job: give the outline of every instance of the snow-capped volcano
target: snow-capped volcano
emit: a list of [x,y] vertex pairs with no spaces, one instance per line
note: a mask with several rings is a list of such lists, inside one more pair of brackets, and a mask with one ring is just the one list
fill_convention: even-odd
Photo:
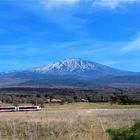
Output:
[[40,72],[44,73],[51,72],[69,72],[84,71],[90,70],[93,69],[91,70],[95,69],[95,64],[91,63],[91,62],[79,59],[65,59],[65,60],[54,63],[47,65],[46,65],[39,67],[33,69],[34,72]]
[[67,74],[76,73],[74,74],[78,73],[97,72],[101,72],[111,74],[118,72],[120,72],[120,70],[117,70],[107,66],[93,62],[85,60],[77,59],[67,59],[54,63],[47,65],[46,65],[32,69],[31,71],[34,72],[48,74],[46,73],[51,74]]
[[17,71],[13,72],[0,74],[0,84],[2,83],[3,85],[8,84],[12,84],[12,85],[16,84],[23,85],[36,85],[61,86],[83,86],[104,85],[108,85],[114,83],[132,83],[132,84],[136,83],[140,84],[140,73],[129,72],[120,70],[113,68],[100,64],[93,62],[85,60],[77,59],[66,59],[61,61],[46,65],[38,67],[28,70],[21,71]]

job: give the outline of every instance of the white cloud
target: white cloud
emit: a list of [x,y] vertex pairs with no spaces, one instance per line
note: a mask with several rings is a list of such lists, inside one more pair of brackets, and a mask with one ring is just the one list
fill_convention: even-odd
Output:
[[41,4],[44,4],[46,7],[51,9],[54,8],[66,5],[74,5],[81,1],[82,0],[41,0]]
[[40,4],[44,6],[48,9],[59,8],[57,7],[66,6],[73,6],[80,3],[84,4],[88,4],[89,6],[105,8],[116,9],[116,8],[124,6],[130,4],[140,3],[140,0],[28,0],[30,1],[26,0],[7,0],[5,1],[12,4],[16,4],[32,8],[35,8],[39,6]]
[[125,53],[135,52],[140,51],[140,37],[137,37],[137,38],[129,42],[126,46],[122,47],[122,51]]
[[137,2],[140,2],[140,0],[93,0],[93,6],[103,7],[104,8],[108,8],[115,9],[115,8],[123,6],[127,4],[133,4]]
[[54,8],[66,5],[73,5],[77,4],[81,2],[82,3],[88,3],[92,5],[94,6],[92,7],[98,7],[109,8],[114,9],[118,7],[123,6],[127,4],[133,4],[137,2],[140,2],[140,0],[40,0],[40,2],[46,6],[46,7],[51,9]]

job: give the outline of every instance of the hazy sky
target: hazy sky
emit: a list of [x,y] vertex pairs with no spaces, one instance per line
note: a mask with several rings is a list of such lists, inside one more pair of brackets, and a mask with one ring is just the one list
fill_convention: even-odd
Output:
[[18,69],[24,69],[33,67],[68,58],[80,58],[93,61],[111,66],[117,68],[123,69],[125,70],[140,71],[140,0],[0,0],[0,71],[6,71]]

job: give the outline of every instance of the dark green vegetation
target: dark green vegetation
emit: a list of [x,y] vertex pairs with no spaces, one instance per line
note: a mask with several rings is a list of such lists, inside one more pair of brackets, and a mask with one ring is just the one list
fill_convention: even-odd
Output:
[[126,127],[118,129],[108,129],[107,131],[110,135],[112,139],[113,140],[140,140],[140,121],[136,122],[132,127]]

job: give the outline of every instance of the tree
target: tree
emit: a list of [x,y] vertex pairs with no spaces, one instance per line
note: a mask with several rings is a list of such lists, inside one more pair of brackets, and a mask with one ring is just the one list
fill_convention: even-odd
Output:
[[110,96],[110,101],[111,105],[116,103],[117,101],[117,97],[115,96]]
[[88,102],[91,102],[91,97],[87,95],[86,94],[86,98]]
[[53,95],[50,95],[49,100],[50,98],[50,103],[54,97]]
[[67,97],[66,101],[69,103],[73,103],[74,101],[75,100],[71,97]]
[[41,94],[37,94],[36,96],[37,98],[41,98]]
[[76,103],[78,98],[79,97],[75,96],[73,97],[73,98]]
[[122,96],[118,96],[118,103],[121,104],[130,104],[131,101],[130,100],[127,95],[120,95]]

